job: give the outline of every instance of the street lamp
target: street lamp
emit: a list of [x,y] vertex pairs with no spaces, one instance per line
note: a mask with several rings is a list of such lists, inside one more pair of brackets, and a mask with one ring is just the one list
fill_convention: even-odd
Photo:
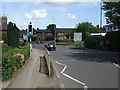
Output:
[[100,5],[100,49],[102,49],[103,45],[103,43],[101,39],[102,27],[102,0],[101,0]]

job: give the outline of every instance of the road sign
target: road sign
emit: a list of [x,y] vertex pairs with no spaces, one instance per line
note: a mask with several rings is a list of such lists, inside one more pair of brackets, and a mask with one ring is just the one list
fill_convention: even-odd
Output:
[[74,41],[81,41],[82,39],[82,33],[74,33]]

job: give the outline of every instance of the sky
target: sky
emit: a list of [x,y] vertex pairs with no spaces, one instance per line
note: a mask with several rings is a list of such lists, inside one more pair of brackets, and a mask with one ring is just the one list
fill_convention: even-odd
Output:
[[[0,4],[2,8],[1,16],[6,15],[8,19],[8,22],[10,22],[10,21],[16,24],[19,29],[24,29],[28,28],[29,21],[30,22],[32,22],[33,28],[39,28],[44,29],[50,24],[56,24],[57,28],[72,28],[76,26],[76,24],[83,22],[90,22],[95,26],[100,24],[100,2],[71,2],[73,3],[67,2],[1,2]],[[105,14],[104,10],[102,13],[103,13],[102,22],[104,26],[106,23],[106,17],[104,17],[104,12]]]

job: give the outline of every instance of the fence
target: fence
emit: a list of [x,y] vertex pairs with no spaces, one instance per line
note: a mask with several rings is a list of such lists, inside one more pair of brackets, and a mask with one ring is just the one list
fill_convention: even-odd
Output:
[[48,70],[48,74],[50,77],[51,73],[51,59],[49,51],[45,48],[44,49],[44,56],[47,64]]

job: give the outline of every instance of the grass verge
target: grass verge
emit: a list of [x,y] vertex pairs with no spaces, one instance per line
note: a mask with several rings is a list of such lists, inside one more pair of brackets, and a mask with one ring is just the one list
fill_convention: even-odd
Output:
[[56,45],[61,46],[66,46],[70,48],[86,48],[84,46],[84,42],[82,41],[78,41],[80,42],[66,42],[56,43]]

